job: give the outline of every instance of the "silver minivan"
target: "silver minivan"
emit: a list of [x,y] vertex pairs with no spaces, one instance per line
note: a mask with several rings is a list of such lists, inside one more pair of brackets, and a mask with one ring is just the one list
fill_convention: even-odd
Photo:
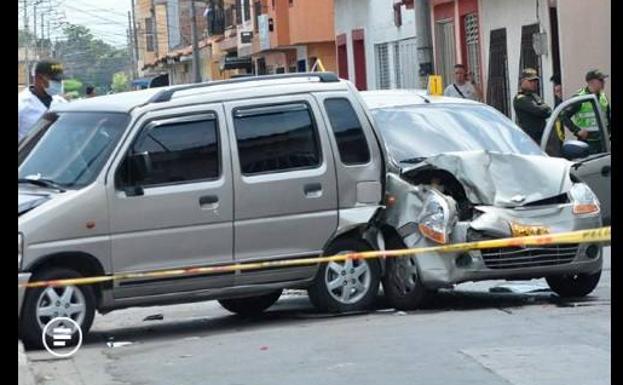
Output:
[[[19,283],[46,280],[186,268],[288,258],[299,258],[372,249],[364,239],[369,222],[382,205],[385,174],[383,148],[370,123],[371,119],[354,86],[330,73],[308,73],[237,79],[132,92],[67,103],[48,112],[19,145],[18,272]],[[207,275],[124,280],[107,283],[21,290],[18,302],[19,333],[26,345],[41,346],[43,327],[54,317],[71,317],[86,334],[97,310],[102,313],[121,308],[217,299],[228,310],[245,315],[260,312],[275,303],[284,288],[307,288],[314,306],[326,311],[353,311],[369,306],[378,292],[381,270],[378,260],[362,260],[313,266],[277,268]]]

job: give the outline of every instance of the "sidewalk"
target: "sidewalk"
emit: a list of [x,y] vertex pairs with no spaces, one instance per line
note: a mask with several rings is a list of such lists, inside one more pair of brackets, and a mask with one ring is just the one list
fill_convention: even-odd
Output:
[[18,340],[18,385],[35,385],[36,383],[28,362],[27,356],[26,356],[22,342]]

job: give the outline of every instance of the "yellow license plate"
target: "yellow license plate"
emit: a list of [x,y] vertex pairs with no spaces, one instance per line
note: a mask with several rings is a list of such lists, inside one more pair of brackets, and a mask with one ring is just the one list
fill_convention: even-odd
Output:
[[512,233],[514,237],[526,236],[541,235],[549,234],[550,230],[547,226],[528,225],[524,225],[516,223],[511,223],[511,227]]

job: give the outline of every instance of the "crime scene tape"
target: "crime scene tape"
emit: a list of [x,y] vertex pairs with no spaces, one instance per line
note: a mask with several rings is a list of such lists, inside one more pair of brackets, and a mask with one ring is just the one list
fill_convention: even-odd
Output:
[[258,262],[238,263],[226,265],[188,268],[134,273],[124,273],[113,275],[41,281],[27,283],[17,286],[29,288],[92,284],[111,281],[119,281],[140,278],[167,277],[186,275],[201,275],[248,270],[254,270],[277,267],[287,267],[320,264],[330,262],[344,261],[348,259],[365,259],[408,256],[432,252],[447,253],[483,249],[510,247],[520,247],[540,245],[597,242],[603,242],[611,240],[611,226],[599,228],[552,234],[538,235],[459,243],[448,245],[390,250],[370,251],[296,259],[275,260]]

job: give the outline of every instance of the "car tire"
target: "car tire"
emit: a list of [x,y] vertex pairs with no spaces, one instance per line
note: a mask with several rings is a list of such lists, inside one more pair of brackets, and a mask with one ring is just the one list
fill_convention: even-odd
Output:
[[[70,286],[35,288],[30,288],[26,290],[19,326],[19,336],[26,347],[32,349],[40,349],[44,347],[42,339],[43,329],[52,318],[67,316],[77,322],[81,329],[83,337],[89,332],[95,315],[96,299],[93,287],[87,285]],[[50,268],[34,274],[31,281],[41,281],[61,279],[82,278],[82,274],[71,269],[63,268]],[[69,344],[73,344],[77,339],[77,334],[74,334]],[[54,304],[51,299],[55,293],[59,300]],[[69,313],[73,310],[82,308],[74,313]]]
[[[312,285],[308,289],[308,294],[311,302],[320,312],[348,312],[365,310],[371,307],[375,300],[379,290],[381,270],[378,261],[373,259],[357,259],[338,262],[325,263],[321,264]],[[368,251],[373,250],[365,241],[350,239],[337,240],[323,253],[328,256],[347,253]]]
[[600,279],[601,273],[601,269],[597,273],[589,274],[583,273],[552,276],[546,277],[546,281],[551,289],[562,298],[583,297],[591,293],[596,287]]
[[218,300],[219,304],[230,312],[243,316],[251,316],[259,314],[274,304],[280,297],[282,293],[282,288],[273,292],[263,295],[250,297]]

